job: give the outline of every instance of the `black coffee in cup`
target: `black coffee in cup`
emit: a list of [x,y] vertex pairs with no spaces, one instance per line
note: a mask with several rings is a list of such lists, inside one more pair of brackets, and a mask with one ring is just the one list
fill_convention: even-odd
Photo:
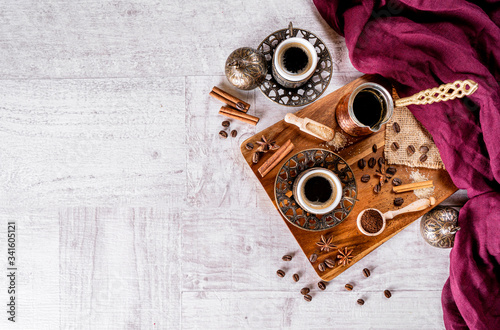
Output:
[[333,191],[331,182],[323,176],[315,176],[307,180],[304,186],[304,191],[305,197],[309,202],[316,203],[324,203],[328,201],[332,196]]
[[283,65],[285,70],[289,72],[294,74],[298,74],[304,71],[308,64],[309,58],[305,51],[301,48],[296,46],[292,46],[285,50],[283,57]]
[[372,89],[362,89],[355,97],[353,103],[353,109],[354,115],[358,121],[362,124],[367,126],[372,127],[378,124],[385,118],[386,114],[386,110],[385,101],[378,92]]

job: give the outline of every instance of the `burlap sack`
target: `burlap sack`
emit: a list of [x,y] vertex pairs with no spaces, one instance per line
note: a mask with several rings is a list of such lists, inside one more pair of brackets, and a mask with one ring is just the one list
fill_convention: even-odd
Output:
[[[438,150],[431,136],[428,132],[414,117],[407,107],[395,107],[393,116],[386,126],[385,145],[385,156],[389,164],[406,165],[410,167],[424,167],[434,169],[443,169],[444,165]],[[421,146],[426,146],[430,149],[427,153],[427,159],[424,163],[419,160],[422,154],[420,150]],[[410,145],[415,146],[415,153],[411,155],[407,150]],[[394,126],[395,121],[400,125],[400,132],[396,133]],[[399,149],[395,150],[392,146],[394,141],[399,144]],[[393,89],[393,95],[394,99],[399,98]]]

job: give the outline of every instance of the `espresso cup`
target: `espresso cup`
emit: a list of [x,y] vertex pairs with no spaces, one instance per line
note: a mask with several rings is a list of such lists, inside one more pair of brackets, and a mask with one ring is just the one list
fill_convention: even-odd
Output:
[[303,38],[294,37],[284,40],[279,44],[274,53],[272,63],[272,74],[276,81],[282,86],[288,88],[298,88],[309,80],[315,72],[318,62],[318,56],[314,47],[312,44]]
[[295,200],[304,211],[314,214],[325,214],[333,211],[340,201],[342,196],[342,186],[338,177],[330,170],[323,168],[311,168],[304,171],[298,175],[293,184],[293,195]]

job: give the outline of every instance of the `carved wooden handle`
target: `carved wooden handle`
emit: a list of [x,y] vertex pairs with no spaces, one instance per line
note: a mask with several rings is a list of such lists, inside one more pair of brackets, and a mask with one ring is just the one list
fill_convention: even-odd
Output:
[[464,97],[473,93],[478,89],[478,83],[468,79],[464,81],[458,80],[452,83],[444,84],[437,87],[425,90],[408,97],[399,99],[395,101],[395,107],[405,106],[413,104],[419,105],[424,104],[431,104],[435,102],[446,101]]
[[435,204],[435,198],[432,197],[428,199],[420,199],[399,210],[391,211],[386,212],[383,216],[387,220],[393,219],[396,216],[401,214],[423,210],[430,206]]

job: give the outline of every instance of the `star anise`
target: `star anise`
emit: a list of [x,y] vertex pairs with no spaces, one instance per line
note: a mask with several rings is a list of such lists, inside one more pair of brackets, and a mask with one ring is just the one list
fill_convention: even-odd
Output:
[[255,142],[260,145],[259,146],[256,150],[258,152],[264,152],[264,153],[270,150],[276,150],[279,148],[278,144],[277,146],[275,141],[268,140],[264,135],[261,137],[261,141],[257,141]]
[[319,246],[321,251],[324,251],[329,252],[331,248],[332,249],[336,247],[337,246],[332,243],[333,239],[333,236],[332,236],[327,239],[323,236],[325,235],[321,235],[321,240],[315,244],[318,246]]
[[342,249],[340,249],[338,250],[337,259],[339,259],[338,261],[338,265],[346,266],[347,265],[350,263],[353,256],[351,256],[351,254],[353,250],[348,250],[347,247],[345,247],[343,252]]

